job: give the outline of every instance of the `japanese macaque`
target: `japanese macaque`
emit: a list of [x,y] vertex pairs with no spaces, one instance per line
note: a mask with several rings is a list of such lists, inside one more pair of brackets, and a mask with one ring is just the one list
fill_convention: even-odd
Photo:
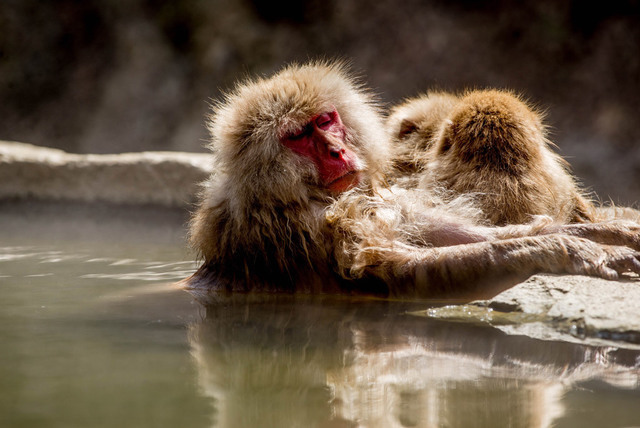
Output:
[[406,189],[386,186],[384,179],[391,166],[390,144],[375,99],[338,63],[313,63],[302,66],[289,66],[272,77],[250,80],[240,85],[215,106],[209,125],[217,170],[204,185],[199,207],[191,220],[190,241],[205,261],[199,270],[184,282],[186,288],[207,293],[300,291],[310,293],[362,293],[386,297],[427,298],[437,297],[466,299],[489,297],[537,273],[582,274],[617,280],[622,273],[640,273],[640,225],[630,222],[566,225],[553,223],[546,217],[537,217],[531,223],[499,227],[483,226],[482,212],[468,196],[443,199],[428,189]]
[[394,165],[396,179],[405,185],[431,189],[447,189],[452,195],[471,194],[490,224],[499,225],[530,222],[535,215],[546,215],[561,223],[595,221],[595,208],[585,197],[568,171],[568,164],[550,149],[550,143],[546,138],[540,115],[512,93],[498,90],[469,91],[461,96],[439,92],[431,93],[409,100],[394,108],[387,122],[387,126],[395,143]]

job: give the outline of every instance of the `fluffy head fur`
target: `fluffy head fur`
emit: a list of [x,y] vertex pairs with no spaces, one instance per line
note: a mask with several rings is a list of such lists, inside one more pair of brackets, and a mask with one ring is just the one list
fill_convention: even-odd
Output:
[[390,138],[393,143],[393,166],[397,177],[404,177],[411,178],[423,170],[428,160],[427,154],[431,148],[435,137],[442,123],[460,99],[455,95],[442,92],[430,92],[418,97],[409,99],[392,109],[386,123]]
[[190,239],[192,244],[221,276],[234,283],[253,277],[261,277],[267,281],[287,276],[292,279],[298,269],[317,269],[319,265],[326,265],[330,249],[326,248],[324,211],[331,202],[331,197],[320,184],[317,172],[311,161],[297,155],[282,145],[281,138],[288,133],[297,131],[315,115],[336,108],[346,129],[346,140],[367,172],[362,187],[374,186],[381,178],[389,157],[385,134],[376,105],[371,95],[362,88],[340,63],[312,63],[304,66],[289,66],[272,77],[250,80],[239,85],[214,107],[209,126],[217,171],[204,186],[200,207],[192,218]]

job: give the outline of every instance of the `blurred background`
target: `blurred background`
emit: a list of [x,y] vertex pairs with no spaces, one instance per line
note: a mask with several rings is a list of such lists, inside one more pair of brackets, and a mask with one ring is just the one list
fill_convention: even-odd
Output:
[[640,0],[598,2],[541,0],[517,2],[506,1],[330,0],[287,1],[277,0],[184,0],[178,1],[118,0],[0,0],[0,139],[20,141],[82,153],[110,153],[147,150],[204,151],[207,137],[204,122],[209,102],[243,76],[269,74],[291,61],[337,57],[348,59],[387,106],[429,89],[462,90],[466,88],[500,87],[514,89],[546,112],[550,135],[583,183],[603,200],[627,205],[640,199],[640,61]]

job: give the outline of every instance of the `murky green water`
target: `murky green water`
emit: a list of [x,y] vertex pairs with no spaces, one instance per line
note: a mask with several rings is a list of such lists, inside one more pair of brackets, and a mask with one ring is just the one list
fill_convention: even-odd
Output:
[[0,427],[299,427],[597,427],[640,426],[640,351],[613,347],[590,347],[507,335],[493,328],[408,315],[426,306],[374,301],[338,299],[281,298],[251,302],[241,299],[203,306],[169,284],[193,271],[192,257],[184,248],[180,215],[156,215],[152,210],[116,212],[87,209],[57,211],[19,204],[0,208]]

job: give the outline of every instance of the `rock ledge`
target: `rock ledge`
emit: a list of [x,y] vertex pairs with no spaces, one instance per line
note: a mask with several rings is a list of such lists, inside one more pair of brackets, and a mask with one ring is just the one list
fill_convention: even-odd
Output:
[[92,202],[96,201],[123,204],[154,204],[166,206],[182,207],[193,201],[198,186],[212,171],[211,155],[205,154],[170,152],[145,152],[101,155],[91,154],[72,154],[59,150],[15,142],[0,142],[0,199],[33,199],[60,201]]

